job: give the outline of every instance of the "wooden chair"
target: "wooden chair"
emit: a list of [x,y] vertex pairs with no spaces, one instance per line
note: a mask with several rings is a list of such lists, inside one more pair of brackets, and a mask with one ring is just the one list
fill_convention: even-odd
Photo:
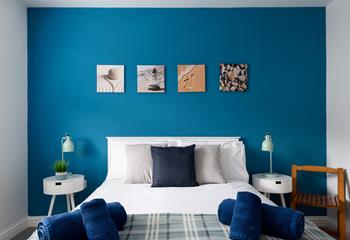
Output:
[[[337,227],[337,231],[326,231],[335,236],[338,236],[340,240],[346,240],[346,228],[345,195],[344,170],[343,168],[333,168],[318,166],[302,166],[292,165],[292,185],[291,208],[296,209],[300,205],[317,207],[324,208],[333,208],[337,209],[338,216]],[[297,172],[299,171],[330,173],[337,174],[338,180],[338,194],[333,196],[329,195],[318,195],[302,193],[297,191]]]

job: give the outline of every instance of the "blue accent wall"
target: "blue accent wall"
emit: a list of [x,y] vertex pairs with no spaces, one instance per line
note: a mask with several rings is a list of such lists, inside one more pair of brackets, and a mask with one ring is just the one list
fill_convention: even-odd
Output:
[[[88,189],[77,195],[77,200],[81,201],[104,181],[107,169],[107,155],[106,136],[242,136],[246,145],[248,170],[250,174],[267,171],[269,167],[268,154],[260,151],[261,142],[266,131],[271,133],[275,144],[274,169],[279,172],[290,174],[291,163],[326,165],[326,82],[325,8],[203,9],[67,9],[63,8],[37,9],[28,9],[29,90],[28,136],[29,158],[29,215],[45,215],[51,198],[42,194],[42,178],[53,174],[49,164],[60,157],[60,138],[68,131],[76,142],[76,152],[65,154],[71,165],[71,171],[84,174],[88,182]],[[96,64],[126,64],[126,90],[124,94],[96,94]],[[249,63],[249,90],[245,93],[219,93],[219,63]],[[137,94],[136,64],[164,64],[166,68],[166,94]],[[207,91],[203,93],[177,93],[177,64],[206,64]],[[325,192],[326,180],[324,176],[305,181],[303,188],[317,192]],[[64,211],[65,205],[63,196],[54,212]]]

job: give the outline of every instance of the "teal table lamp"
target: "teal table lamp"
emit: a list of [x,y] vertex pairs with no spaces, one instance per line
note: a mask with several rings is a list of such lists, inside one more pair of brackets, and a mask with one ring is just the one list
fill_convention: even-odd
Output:
[[273,144],[271,135],[268,133],[266,133],[264,140],[262,143],[261,151],[265,151],[270,153],[270,172],[266,174],[266,176],[271,177],[275,177],[279,175],[280,174],[277,174],[273,173],[272,168],[272,160]]
[[67,132],[64,136],[64,138],[63,136],[61,140],[62,150],[62,160],[64,160],[64,153],[67,152],[74,152],[74,143],[72,139],[68,133]]

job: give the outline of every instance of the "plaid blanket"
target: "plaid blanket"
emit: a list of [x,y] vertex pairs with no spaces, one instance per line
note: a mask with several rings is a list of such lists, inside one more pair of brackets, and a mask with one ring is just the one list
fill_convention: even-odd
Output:
[[[119,232],[120,238],[122,240],[163,240],[167,239],[176,240],[218,240],[229,239],[229,226],[222,225],[218,220],[216,215],[198,214],[141,214],[137,215],[129,215],[128,220],[124,228],[124,230]],[[319,229],[316,225],[309,221],[306,220],[305,231],[301,239],[334,239],[326,233]],[[37,235],[35,231],[32,236],[27,240],[38,240]],[[278,239],[269,236],[261,235],[261,239],[265,240],[268,239]]]

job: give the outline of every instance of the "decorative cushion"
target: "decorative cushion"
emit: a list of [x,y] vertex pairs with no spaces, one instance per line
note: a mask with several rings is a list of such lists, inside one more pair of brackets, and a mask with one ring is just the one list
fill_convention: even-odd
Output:
[[[152,164],[151,145],[147,144],[136,144],[134,145],[125,145],[126,157],[126,174],[125,183],[133,184],[142,183],[152,183]],[[164,147],[168,145],[165,144],[156,144],[152,146]]]
[[151,152],[153,160],[153,180],[152,187],[189,187],[198,186],[196,179],[195,167],[194,160],[194,154],[195,144],[187,147],[151,147]]
[[226,183],[222,172],[220,160],[220,145],[196,145],[195,150],[195,162],[196,180],[200,185],[205,184],[215,184]]

